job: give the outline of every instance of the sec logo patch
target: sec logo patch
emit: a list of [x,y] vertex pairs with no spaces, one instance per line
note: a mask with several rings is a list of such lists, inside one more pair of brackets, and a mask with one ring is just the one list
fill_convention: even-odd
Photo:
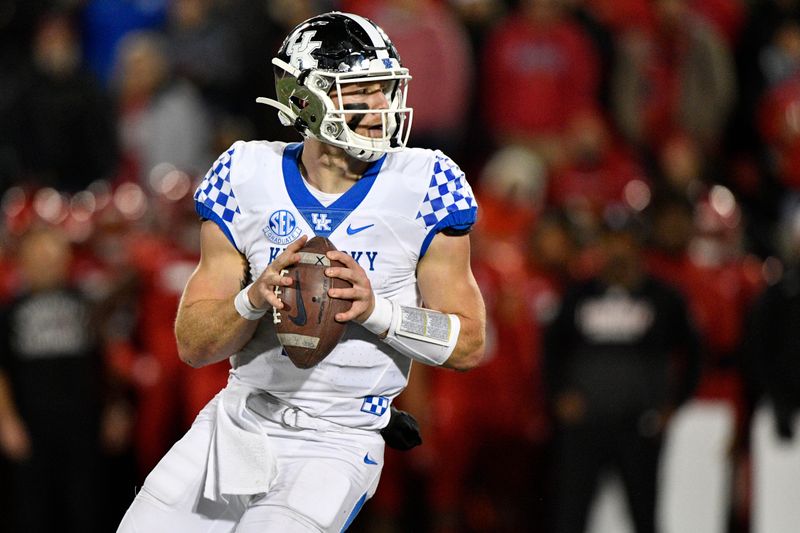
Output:
[[287,210],[276,210],[269,216],[268,223],[262,230],[266,237],[272,242],[277,244],[286,245],[294,241],[300,236],[301,230],[297,225],[296,218],[293,213]]

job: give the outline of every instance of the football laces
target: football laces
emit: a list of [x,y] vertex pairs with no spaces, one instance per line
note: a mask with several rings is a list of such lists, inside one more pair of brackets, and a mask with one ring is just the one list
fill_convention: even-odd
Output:
[[[274,307],[272,312],[273,316],[273,324],[277,324],[281,323],[281,314],[278,308]],[[282,293],[280,285],[276,285],[273,290],[274,296],[280,297]],[[280,276],[282,277],[289,273],[288,269],[282,269],[280,272]]]

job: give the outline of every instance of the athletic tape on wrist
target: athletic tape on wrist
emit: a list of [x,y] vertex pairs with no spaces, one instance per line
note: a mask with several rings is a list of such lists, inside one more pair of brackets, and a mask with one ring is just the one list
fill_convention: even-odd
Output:
[[372,313],[361,325],[371,332],[380,335],[388,331],[392,323],[393,309],[393,304],[386,298],[376,296],[375,297],[375,306]]
[[384,341],[399,352],[413,359],[429,365],[440,366],[450,357],[456,345],[460,330],[460,320],[457,315],[443,313],[423,308],[400,305],[396,302],[392,302],[393,309],[391,326]]
[[234,305],[238,313],[244,318],[248,320],[257,320],[263,317],[266,313],[268,309],[258,309],[253,306],[248,296],[248,291],[253,284],[251,283],[239,292],[234,299]]

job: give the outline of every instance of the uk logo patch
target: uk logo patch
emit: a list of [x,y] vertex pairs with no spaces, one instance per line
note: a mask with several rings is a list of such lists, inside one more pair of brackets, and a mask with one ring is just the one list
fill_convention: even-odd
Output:
[[312,213],[312,222],[314,226],[314,230],[318,232],[331,232],[331,225],[332,221],[328,217],[327,213]]
[[282,245],[287,245],[299,238],[302,230],[297,225],[297,221],[295,215],[291,212],[287,210],[275,210],[269,217],[267,226],[262,230],[265,235],[271,242]]

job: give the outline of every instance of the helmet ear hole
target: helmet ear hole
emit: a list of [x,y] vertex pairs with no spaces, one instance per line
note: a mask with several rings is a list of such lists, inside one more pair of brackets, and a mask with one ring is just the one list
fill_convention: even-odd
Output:
[[308,104],[308,102],[306,99],[302,99],[296,96],[292,96],[291,95],[290,100],[294,105],[300,109],[304,109]]

